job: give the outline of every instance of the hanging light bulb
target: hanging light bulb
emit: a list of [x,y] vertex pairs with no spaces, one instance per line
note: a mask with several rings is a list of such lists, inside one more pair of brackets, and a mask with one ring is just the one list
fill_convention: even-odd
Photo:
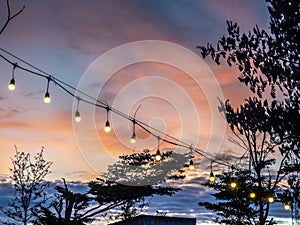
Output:
[[106,121],[104,130],[107,134],[108,133],[112,130],[111,129],[109,121]]
[[12,78],[8,86],[8,89],[12,91],[15,90],[15,82],[14,78]]
[[211,183],[215,182],[215,178],[213,172],[211,171],[209,178],[209,180]]
[[17,64],[15,64],[13,65],[12,76],[12,80],[11,78],[10,82],[8,86],[8,89],[12,91],[15,90],[16,87],[15,86],[14,72],[16,67],[17,67]]
[[135,144],[136,142],[136,136],[134,132],[131,136],[130,141],[131,144]]
[[231,181],[230,183],[230,187],[234,189],[235,187],[236,189],[237,185],[236,181]]
[[156,161],[160,161],[162,158],[159,148],[156,153],[155,158]]
[[44,98],[44,102],[46,103],[50,103],[51,101],[49,91],[48,93],[49,89],[50,78],[49,76],[47,84],[47,88]]
[[256,197],[256,193],[252,191],[249,193],[249,197],[253,199]]
[[74,118],[76,122],[80,122],[81,121],[81,117],[79,111],[77,110],[75,114],[75,118]]
[[79,107],[80,97],[77,97],[77,101],[78,99],[77,104],[77,110],[76,110],[74,119],[76,122],[80,122],[81,121],[81,117],[78,108],[79,110]]
[[49,92],[47,92],[45,93],[44,102],[46,103],[50,103],[51,101]]
[[[109,107],[108,106],[106,107],[107,113],[107,120],[105,124],[104,131],[107,133],[109,133],[111,130],[110,124],[108,118]],[[131,138],[130,141],[132,144]],[[133,145],[135,143],[134,141]]]
[[157,135],[158,145],[157,150],[155,155],[155,159],[156,161],[160,161],[162,158],[162,156],[159,149],[160,139],[159,135],[158,137]]
[[135,126],[135,122],[136,123],[134,119],[132,120],[133,126],[133,132],[131,136],[130,141],[131,144],[135,144],[136,142]]
[[275,198],[271,195],[267,197],[267,202],[271,204],[275,202]]
[[212,170],[212,163],[213,163],[211,160],[211,170],[209,178],[209,180],[211,183],[215,182],[215,178]]
[[291,210],[291,205],[290,204],[286,202],[285,204],[284,202],[284,209],[287,210]]
[[190,170],[194,170],[195,168],[193,161],[194,160],[190,160],[189,167]]

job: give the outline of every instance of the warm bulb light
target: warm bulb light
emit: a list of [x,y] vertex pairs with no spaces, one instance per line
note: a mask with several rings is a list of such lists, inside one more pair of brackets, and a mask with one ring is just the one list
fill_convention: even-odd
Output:
[[213,183],[214,181],[215,183],[215,178],[213,172],[211,171],[209,179],[209,181]]
[[106,121],[104,129],[105,132],[108,133],[112,130],[111,129],[109,121]]
[[286,210],[290,210],[291,209],[291,205],[289,203],[285,203],[284,206],[285,211]]
[[267,197],[268,204],[269,203],[274,203],[275,200],[273,196],[271,196]]
[[195,168],[194,164],[192,160],[190,160],[189,168],[190,170],[194,170]]
[[253,192],[250,192],[249,195],[250,198],[254,199],[256,196],[257,195]]
[[156,161],[160,161],[162,158],[159,148],[156,153],[155,158]]
[[50,103],[50,101],[51,101],[49,92],[47,92],[45,93],[44,102],[46,103]]
[[15,90],[15,80],[13,79],[12,78],[8,86],[8,89],[12,91]]
[[130,139],[130,143],[133,144],[137,143],[136,142],[136,137],[135,133],[133,133]]
[[232,188],[236,188],[237,187],[237,183],[234,181],[233,180],[230,184],[231,189]]
[[76,122],[80,122],[81,121],[81,117],[79,111],[76,111],[75,116],[75,120]]

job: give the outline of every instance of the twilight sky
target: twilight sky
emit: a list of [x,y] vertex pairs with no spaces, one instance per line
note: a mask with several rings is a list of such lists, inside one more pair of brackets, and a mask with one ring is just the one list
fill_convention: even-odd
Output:
[[[155,48],[150,49],[156,57],[165,56],[167,61],[173,59],[179,63],[175,65],[157,61],[128,64],[106,77],[104,75],[114,62],[114,55],[103,65],[101,56],[108,58],[112,49],[118,50],[127,43],[149,40],[172,42],[193,54],[200,55],[195,46],[209,42],[214,43],[226,32],[226,20],[237,21],[242,31],[247,31],[257,24],[262,28],[268,28],[268,16],[265,2],[260,0],[249,1],[245,0],[165,0],[161,1],[139,0],[82,1],[78,0],[26,1],[12,1],[12,11],[20,9],[25,4],[25,11],[12,21],[0,38],[0,46],[75,87],[87,81],[83,91],[99,94],[93,97],[104,100],[121,111],[132,116],[139,105],[141,105],[136,118],[156,128],[196,146],[208,152],[229,155],[235,150],[222,133],[215,133],[215,123],[221,130],[225,127],[221,115],[215,116],[217,108],[211,109],[211,96],[216,87],[220,87],[221,93],[224,99],[230,98],[234,105],[240,104],[251,93],[236,80],[237,72],[221,66],[217,66],[209,60],[202,63],[203,75],[191,78],[178,64],[189,65],[192,69],[197,66],[187,58],[168,51],[160,51]],[[118,155],[126,154],[146,148],[154,151],[158,142],[141,130],[137,130],[137,144],[133,147],[129,142],[131,123],[114,115],[110,117],[114,132],[105,135],[103,127],[107,113],[102,109],[89,108],[80,103],[82,120],[80,124],[73,124],[74,107],[77,103],[73,98],[54,85],[50,85],[51,103],[46,105],[43,101],[47,81],[15,69],[16,91],[10,92],[7,88],[11,75],[12,67],[1,59],[0,64],[0,152],[0,175],[5,178],[9,174],[10,160],[14,153],[14,144],[21,151],[35,153],[44,145],[46,159],[54,162],[49,179],[56,180],[63,177],[70,181],[88,181],[106,170],[106,166],[114,162]],[[154,209],[170,210],[170,214],[195,216],[209,219],[209,212],[196,206],[197,201],[190,201],[208,196],[207,192],[199,184],[208,174],[207,163],[203,162],[195,154],[198,169],[189,175],[185,182],[180,185],[185,189],[170,200],[153,200]],[[134,53],[133,58],[139,59],[148,53],[133,45]],[[0,4],[0,21],[4,21],[6,14],[4,0]],[[273,214],[280,217],[283,212],[279,209]],[[4,184],[0,189],[2,193],[9,189]],[[88,124],[88,120],[93,122],[93,130]],[[125,64],[130,61],[125,53]],[[169,147],[162,142],[162,148]],[[210,148],[216,144],[215,150]]]

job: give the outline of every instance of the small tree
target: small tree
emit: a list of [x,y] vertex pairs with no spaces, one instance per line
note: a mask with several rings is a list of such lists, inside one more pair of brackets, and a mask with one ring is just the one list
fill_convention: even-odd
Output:
[[10,169],[12,175],[10,176],[14,190],[14,198],[10,200],[7,207],[2,207],[0,208],[3,213],[14,221],[13,223],[6,221],[2,222],[5,224],[22,224],[26,225],[34,220],[33,213],[39,211],[39,206],[47,201],[45,189],[49,186],[49,182],[47,182],[43,179],[50,173],[50,167],[53,162],[45,161],[43,155],[43,148],[34,156],[34,160],[31,159],[31,155],[29,153],[19,152],[15,146],[16,153],[12,159],[13,168]]

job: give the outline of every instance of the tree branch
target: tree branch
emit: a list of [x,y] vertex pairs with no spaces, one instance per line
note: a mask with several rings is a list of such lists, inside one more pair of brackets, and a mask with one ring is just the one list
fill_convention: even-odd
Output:
[[7,9],[7,18],[3,26],[0,31],[0,36],[6,28],[7,26],[11,21],[12,20],[21,13],[22,13],[25,7],[24,5],[18,12],[17,12],[13,15],[11,17],[11,12],[10,7],[9,0],[6,1]]

